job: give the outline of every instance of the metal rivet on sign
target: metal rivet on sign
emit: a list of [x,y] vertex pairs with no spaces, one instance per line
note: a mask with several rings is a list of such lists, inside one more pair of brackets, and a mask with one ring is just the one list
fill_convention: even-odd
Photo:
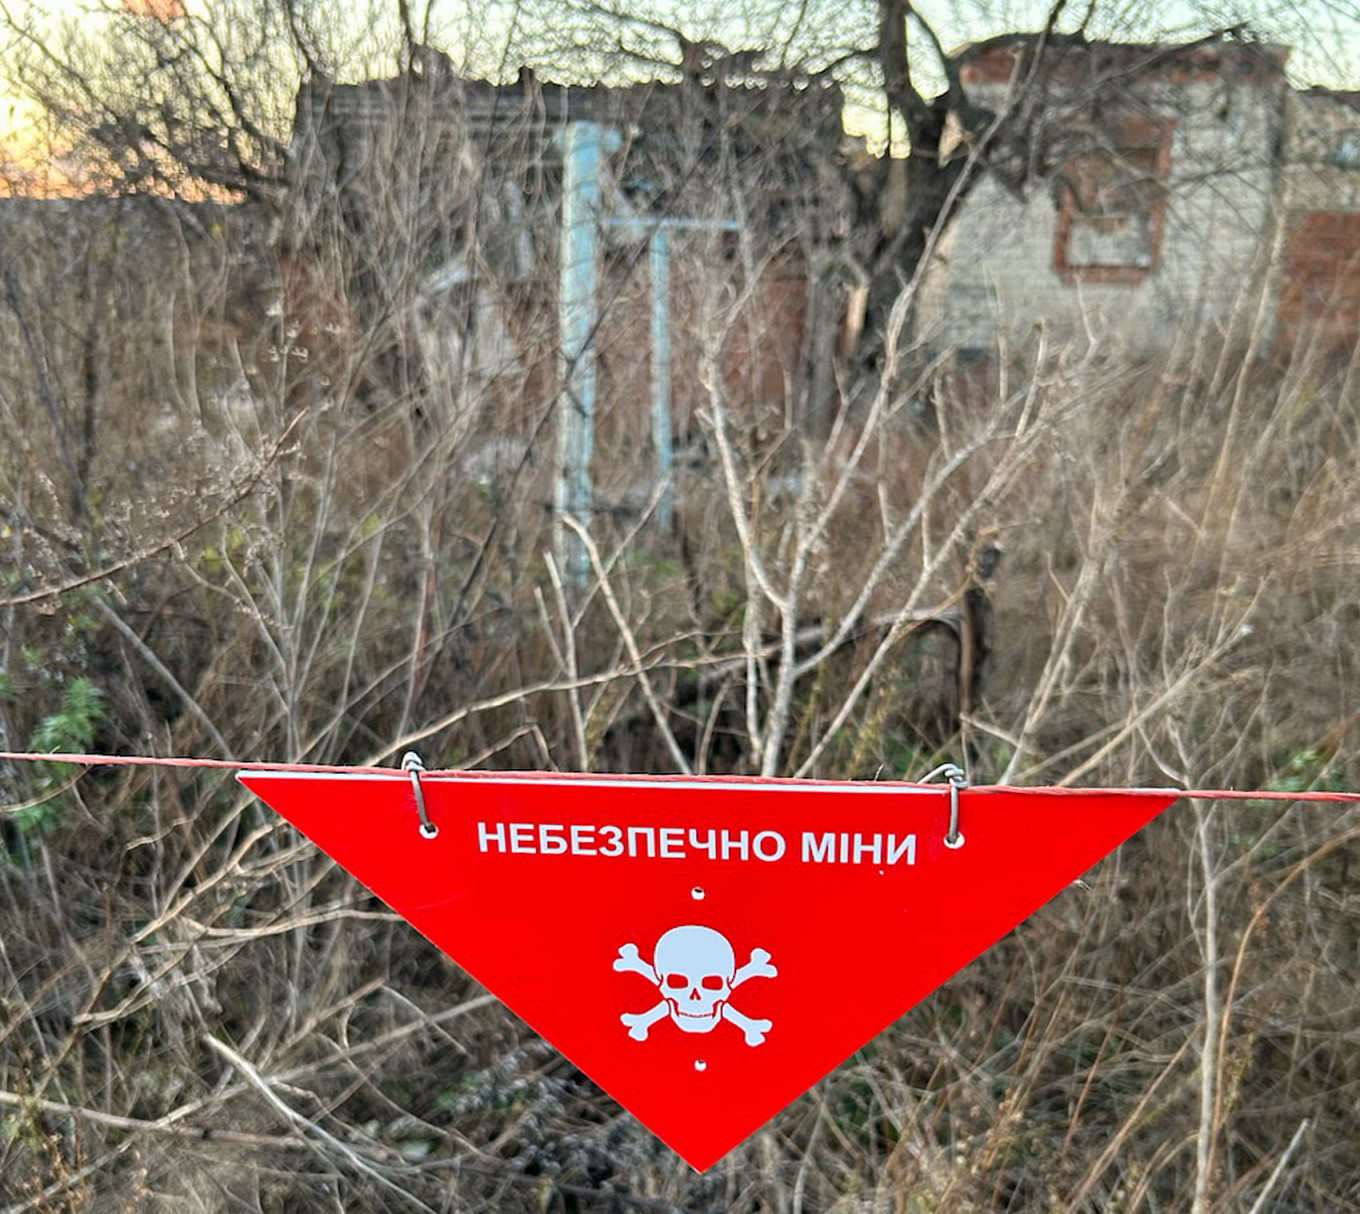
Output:
[[407,751],[402,759],[401,766],[411,777],[416,805],[420,820],[419,832],[423,838],[432,839],[438,835],[439,829],[429,818],[423,794],[420,776],[425,769],[422,760],[415,751]]
[[694,1064],[694,1068],[697,1072],[701,1072],[707,1069],[707,1062],[704,1060],[696,1060]]
[[696,886],[691,891],[691,897],[696,901],[705,899],[706,891],[701,887]]

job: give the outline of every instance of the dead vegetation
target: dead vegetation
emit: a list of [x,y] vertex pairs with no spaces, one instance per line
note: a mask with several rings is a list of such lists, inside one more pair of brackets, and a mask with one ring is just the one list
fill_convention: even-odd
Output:
[[[675,526],[667,529],[647,421],[646,252],[637,238],[610,243],[603,276],[594,513],[588,530],[557,534],[552,513],[559,389],[555,241],[542,239],[558,182],[540,147],[491,191],[446,173],[406,136],[365,167],[391,214],[366,228],[328,179],[302,215],[140,198],[0,206],[0,541],[0,740],[12,748],[389,764],[415,746],[428,766],[913,778],[945,759],[966,762],[975,781],[1357,789],[1360,393],[1303,338],[1288,350],[1189,330],[1159,366],[1133,365],[1112,340],[1047,333],[982,365],[911,344],[907,292],[886,315],[885,356],[872,373],[836,356],[834,316],[865,284],[827,251],[822,217],[769,199],[767,223],[674,238]],[[0,1211],[309,1210],[1214,1211],[1360,1211],[1360,905],[1354,888],[1360,814],[1349,808],[1230,803],[1177,805],[700,1178],[406,926],[220,772],[3,765],[0,780]],[[722,221],[762,179],[712,127],[692,130],[662,214]],[[897,963],[910,965],[912,940],[883,939]],[[579,585],[560,554],[585,554]]]
[[[586,592],[576,596],[551,557],[552,391],[515,365],[519,409],[497,422],[494,380],[441,382],[434,361],[403,387],[379,341],[301,342],[306,292],[288,295],[288,266],[245,275],[241,237],[206,212],[164,210],[145,243],[121,210],[6,212],[4,529],[3,734],[10,745],[228,757],[390,762],[414,744],[429,764],[907,777],[964,756],[976,781],[1354,789],[1360,434],[1354,384],[1301,347],[1266,364],[1193,339],[1158,368],[1133,368],[1113,349],[1037,338],[986,373],[905,347],[874,392],[846,403],[824,441],[729,389],[723,343],[752,297],[689,261],[698,342],[692,458],[677,471],[678,531],[659,534],[625,397],[597,460],[602,485],[644,483],[592,526]],[[36,1210],[1359,1210],[1357,812],[1335,807],[1180,804],[913,1011],[710,1173],[698,1178],[446,960],[220,773],[6,767],[0,988],[0,1210]],[[960,701],[958,613],[979,586],[992,617],[983,679]],[[909,965],[911,940],[883,941]]]

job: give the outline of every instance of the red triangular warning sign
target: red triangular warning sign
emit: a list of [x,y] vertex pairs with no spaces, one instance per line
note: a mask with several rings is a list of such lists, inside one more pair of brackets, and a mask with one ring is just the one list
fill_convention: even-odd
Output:
[[499,998],[688,1161],[702,1171],[1175,800],[1176,794],[1112,793],[1074,798],[1038,791],[970,789],[961,792],[961,846],[947,848],[951,791],[944,786],[666,778],[427,773],[420,782],[434,837],[422,835],[413,784],[407,773],[338,775],[244,772],[240,779]]

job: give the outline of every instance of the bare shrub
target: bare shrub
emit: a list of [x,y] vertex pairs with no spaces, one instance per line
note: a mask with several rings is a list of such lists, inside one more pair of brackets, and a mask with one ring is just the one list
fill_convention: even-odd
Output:
[[[817,216],[773,205],[770,222],[677,238],[677,527],[665,533],[640,402],[642,267],[636,238],[611,245],[603,314],[596,516],[570,536],[589,556],[581,587],[557,563],[550,511],[558,394],[551,241],[518,270],[510,234],[551,211],[555,167],[530,116],[514,127],[516,176],[470,140],[442,194],[402,138],[367,150],[384,220],[368,240],[332,175],[321,172],[309,212],[251,226],[236,208],[98,203],[2,208],[6,446],[0,455],[6,553],[0,731],[15,746],[40,738],[123,752],[387,762],[414,745],[431,765],[911,777],[954,757],[980,782],[1354,788],[1358,401],[1351,375],[1301,346],[1276,364],[1195,333],[1161,367],[1135,366],[1115,349],[1045,333],[983,365],[912,344],[903,297],[874,376],[817,361],[814,333],[785,344],[779,316],[825,305],[827,251]],[[1,769],[0,1209],[1339,1209],[1358,1209],[1356,811],[1227,803],[1175,808],[919,1006],[703,1178],[691,1172],[414,933],[218,773],[92,771]],[[713,173],[682,199],[688,218],[729,218],[770,164],[736,157],[700,123],[687,146]],[[911,941],[884,941],[907,964]]]

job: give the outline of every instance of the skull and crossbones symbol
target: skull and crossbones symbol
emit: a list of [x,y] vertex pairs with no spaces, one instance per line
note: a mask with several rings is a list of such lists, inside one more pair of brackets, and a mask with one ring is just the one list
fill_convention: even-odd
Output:
[[742,1031],[748,1046],[761,1045],[772,1025],[771,1020],[747,1018],[728,1003],[731,992],[752,977],[777,977],[777,970],[770,962],[770,953],[762,949],[753,949],[749,961],[738,969],[732,944],[719,932],[707,926],[683,925],[667,930],[655,944],[652,965],[642,960],[634,943],[623,944],[612,967],[617,971],[639,973],[654,985],[663,998],[651,1008],[639,1013],[623,1013],[620,1018],[634,1040],[645,1041],[652,1026],[669,1015],[678,1028],[687,1033],[708,1033],[724,1019]]

